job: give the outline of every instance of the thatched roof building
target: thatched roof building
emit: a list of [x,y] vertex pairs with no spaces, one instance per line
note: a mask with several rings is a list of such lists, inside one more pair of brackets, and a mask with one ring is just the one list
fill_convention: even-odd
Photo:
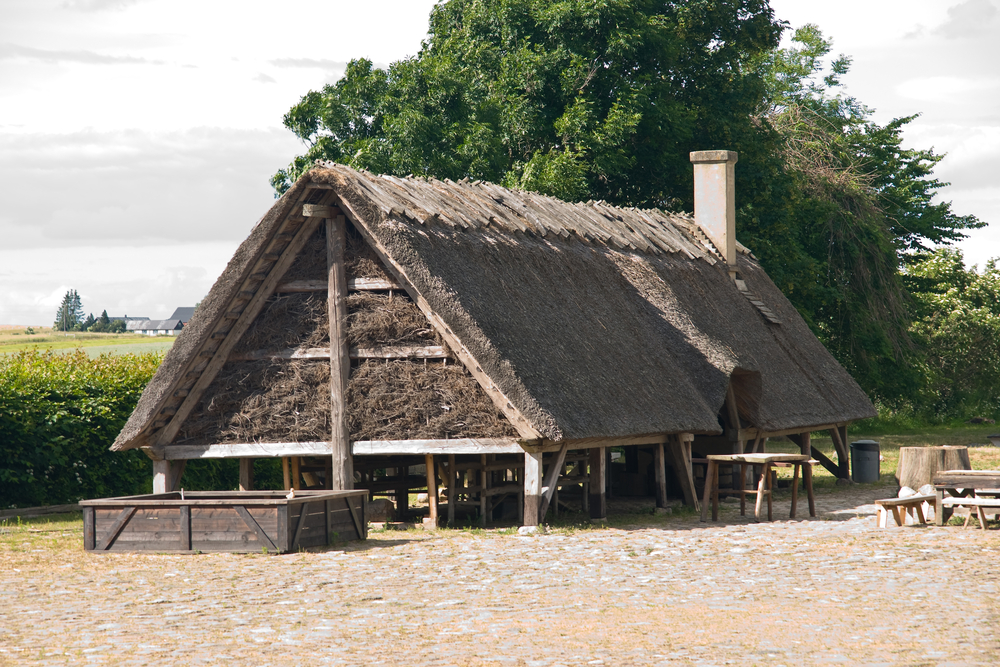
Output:
[[[112,449],[146,448],[155,461],[215,456],[298,456],[341,451],[332,478],[350,486],[350,454],[507,453],[661,441],[675,434],[718,435],[730,429],[733,441],[834,428],[875,414],[869,399],[814,335],[747,249],[735,243],[731,227],[721,232],[688,216],[588,202],[574,204],[486,183],[381,176],[326,162],[303,176],[254,227],[166,357]],[[731,175],[736,155],[719,152]]]

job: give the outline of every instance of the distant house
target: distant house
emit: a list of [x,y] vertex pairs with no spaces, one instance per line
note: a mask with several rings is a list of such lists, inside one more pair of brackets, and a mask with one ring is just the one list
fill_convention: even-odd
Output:
[[126,331],[131,333],[149,335],[176,335],[183,329],[183,324],[180,319],[172,319],[163,320],[130,320],[126,322]]
[[180,320],[185,327],[189,322],[195,311],[196,307],[178,307],[170,317],[171,320],[176,319]]
[[139,321],[138,322],[146,321],[150,319],[146,316],[137,317],[124,315],[126,316],[108,316],[109,321],[113,321],[120,320],[127,322],[126,323]]

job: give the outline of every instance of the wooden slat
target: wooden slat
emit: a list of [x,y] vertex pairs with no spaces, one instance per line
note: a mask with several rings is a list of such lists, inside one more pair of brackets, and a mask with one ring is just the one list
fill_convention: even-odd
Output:
[[440,454],[519,454],[525,451],[515,439],[440,439],[438,440],[402,440],[356,441],[352,444],[353,455],[402,455],[411,454],[415,455]]
[[191,506],[183,506],[179,508],[180,516],[179,526],[180,534],[180,548],[183,550],[191,550]]
[[[451,358],[450,352],[444,346],[386,346],[377,348],[349,348],[349,359],[432,359]],[[282,350],[262,350],[247,352],[234,353],[229,356],[229,361],[253,361],[269,359],[296,360],[325,360],[330,358],[330,348],[289,348]]]
[[297,443],[245,443],[194,445],[170,445],[162,449],[162,455],[167,460],[181,460],[219,458],[259,458],[301,456],[325,456],[331,454],[331,447],[329,442],[299,442]]
[[308,515],[308,503],[303,503],[299,509],[299,515],[295,530],[288,550],[292,552],[298,547],[300,538]]
[[279,551],[273,542],[267,535],[244,505],[236,505],[235,509],[245,523],[256,535],[261,544],[270,551]]
[[123,509],[115,521],[95,548],[96,551],[102,551],[106,550],[110,547],[124,527],[135,513],[137,509],[134,505]]
[[359,516],[358,515],[357,511],[351,502],[351,497],[345,497],[344,500],[350,513],[353,522],[359,539],[364,539],[365,535],[365,529]]
[[292,239],[286,246],[262,283],[229,329],[229,333],[225,339],[221,340],[215,354],[202,371],[172,418],[163,428],[156,439],[156,445],[161,447],[171,442],[178,432],[184,421],[201,399],[202,395],[226,362],[229,354],[257,316],[285,272],[315,230],[319,220],[314,218],[308,218],[306,222],[300,226]]
[[[366,278],[349,278],[347,282],[349,291],[371,291],[402,290],[402,286],[397,282],[393,280]],[[324,292],[328,291],[328,282],[324,280],[300,280],[283,283],[277,286],[275,293],[291,293]]]
[[302,215],[306,217],[331,218],[341,214],[338,208],[334,206],[311,204],[303,204],[302,209]]

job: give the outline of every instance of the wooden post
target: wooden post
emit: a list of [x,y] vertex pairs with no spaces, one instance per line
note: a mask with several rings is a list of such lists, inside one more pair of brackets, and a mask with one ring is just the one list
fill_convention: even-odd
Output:
[[249,491],[253,490],[253,464],[254,460],[251,458],[240,458],[239,463],[239,491]]
[[448,474],[447,496],[448,500],[448,516],[447,520],[449,526],[454,526],[455,522],[455,504],[457,480],[456,471],[456,459],[454,454],[448,454],[448,464],[447,468]]
[[568,448],[568,443],[564,443],[550,464],[550,469],[544,483],[538,516],[540,522],[544,520],[552,499],[558,487],[560,477],[562,473]]
[[656,485],[656,508],[667,508],[667,491],[664,443],[655,444],[654,461]]
[[396,521],[403,522],[408,510],[408,500],[409,488],[406,479],[408,477],[409,467],[396,467],[397,487],[395,491],[396,509]]
[[[745,454],[745,442],[738,437],[741,430],[741,426],[733,387],[730,382],[727,392],[726,405],[731,428],[730,434],[734,437],[732,444],[732,454]],[[744,478],[736,472],[738,467],[734,465],[731,468],[731,485],[734,490],[743,490],[745,482]]]
[[438,527],[438,494],[434,456],[428,453],[425,458],[429,514],[428,519],[432,527]]
[[289,465],[289,457],[282,457],[283,483],[283,487],[286,491],[292,488],[291,485],[291,477]]
[[331,347],[330,359],[331,375],[331,417],[332,473],[331,486],[333,490],[348,490],[353,488],[353,469],[347,418],[346,396],[350,372],[349,350],[347,345],[346,304],[348,290],[344,260],[346,240],[346,219],[341,215],[335,219],[326,219],[328,278],[328,313]]
[[697,497],[691,460],[691,442],[693,438],[693,434],[683,433],[676,436],[676,442],[672,439],[669,446],[673,459],[673,463],[681,488],[684,499],[684,503],[698,511],[699,507],[699,502]]
[[590,515],[592,519],[605,519],[607,515],[605,488],[606,464],[606,447],[590,448],[589,455],[589,501]]
[[850,464],[849,449],[847,431],[847,425],[836,428],[836,433],[841,445],[843,453],[842,459],[838,451],[838,461],[840,473],[838,476],[843,479],[850,479]]
[[300,457],[294,456],[296,457],[291,457],[292,479],[292,488],[299,491],[301,488]]
[[525,452],[524,495],[524,502],[522,526],[538,526],[540,522],[539,512],[542,489],[542,452]]
[[153,460],[153,493],[158,494],[167,493],[170,489],[171,477],[170,479],[171,466],[171,462],[167,460]]
[[489,510],[489,501],[487,493],[489,478],[488,473],[486,469],[488,462],[486,454],[480,454],[480,461],[481,466],[480,471],[480,523],[484,528],[487,524],[487,514]]

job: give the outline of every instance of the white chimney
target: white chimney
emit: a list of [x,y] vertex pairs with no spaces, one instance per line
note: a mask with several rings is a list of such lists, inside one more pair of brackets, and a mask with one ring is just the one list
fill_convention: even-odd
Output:
[[695,221],[725,258],[731,276],[735,277],[736,267],[735,206],[735,165],[738,159],[737,152],[722,150],[690,152],[690,159],[694,166],[694,207]]

